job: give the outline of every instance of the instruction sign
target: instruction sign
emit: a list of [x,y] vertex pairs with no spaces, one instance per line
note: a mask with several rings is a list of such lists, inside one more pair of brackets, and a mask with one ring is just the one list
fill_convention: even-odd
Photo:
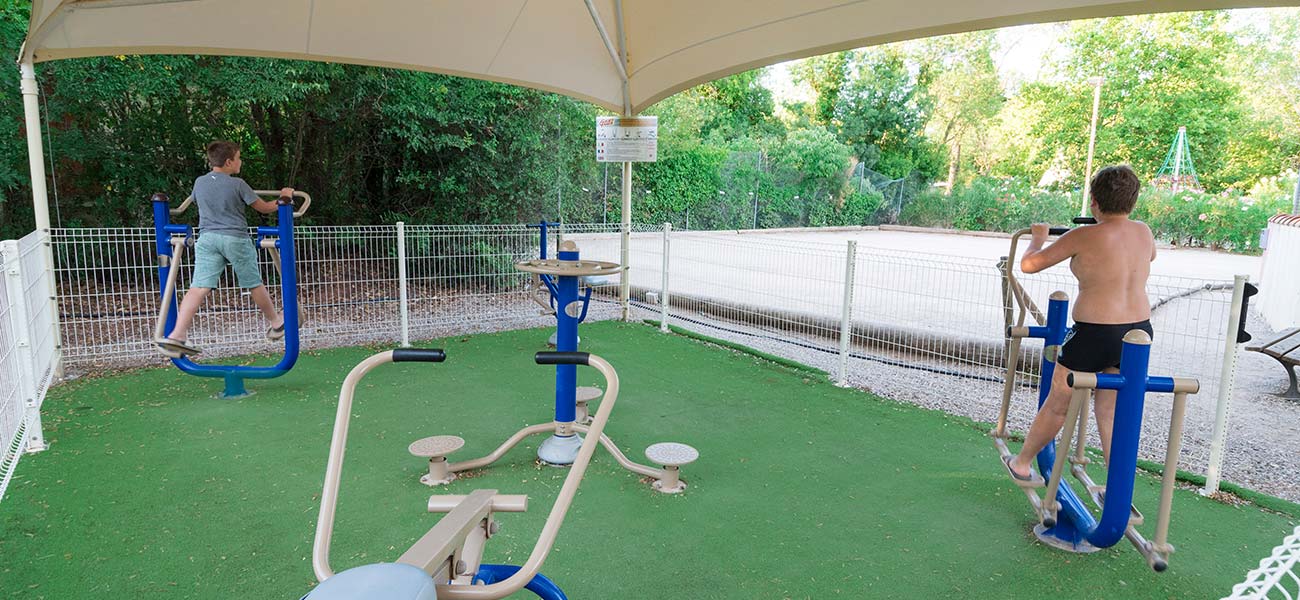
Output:
[[627,117],[596,117],[596,157],[598,162],[655,162],[657,158],[657,116]]

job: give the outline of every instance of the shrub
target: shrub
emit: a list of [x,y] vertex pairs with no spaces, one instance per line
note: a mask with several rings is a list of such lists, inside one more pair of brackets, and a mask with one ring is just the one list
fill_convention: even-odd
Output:
[[[1246,253],[1258,253],[1258,234],[1271,216],[1290,209],[1296,174],[1286,173],[1280,176],[1264,179],[1246,194],[1234,193],[1209,194],[1188,191],[1176,192],[1145,188],[1134,211],[1134,218],[1146,222],[1159,240],[1179,245],[1203,247]],[[1001,179],[981,177],[955,189],[949,197],[934,189],[925,191],[904,206],[899,221],[909,225],[974,230],[1011,232],[1037,222],[1067,225],[1076,214],[1081,200],[1080,192],[1068,193],[1034,190],[1026,182],[1015,178]]]

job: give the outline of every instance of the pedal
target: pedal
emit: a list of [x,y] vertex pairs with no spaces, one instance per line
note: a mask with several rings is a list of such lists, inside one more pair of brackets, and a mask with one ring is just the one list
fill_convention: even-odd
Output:
[[[1105,486],[1089,486],[1088,491],[1092,495],[1095,502],[1104,510],[1105,506],[1104,497]],[[1144,517],[1140,511],[1134,506],[1130,504],[1130,511],[1129,526],[1141,526],[1144,522]]]

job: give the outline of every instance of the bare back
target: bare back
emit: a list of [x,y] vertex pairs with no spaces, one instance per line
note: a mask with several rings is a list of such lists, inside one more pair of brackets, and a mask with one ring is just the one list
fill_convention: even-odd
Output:
[[1115,219],[1072,231],[1074,253],[1069,266],[1079,282],[1080,291],[1073,310],[1074,321],[1100,324],[1122,324],[1144,321],[1150,318],[1150,305],[1146,287],[1155,250],[1152,233],[1145,223],[1124,219]]

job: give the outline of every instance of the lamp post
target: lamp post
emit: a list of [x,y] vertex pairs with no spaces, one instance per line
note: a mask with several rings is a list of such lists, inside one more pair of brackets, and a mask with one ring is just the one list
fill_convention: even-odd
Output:
[[590,192],[589,188],[585,187],[580,188],[586,195],[587,193],[590,201]]
[[1088,151],[1082,200],[1080,216],[1087,216],[1090,199],[1090,184],[1094,151],[1101,87],[1105,78],[1099,77],[1090,77],[1087,81],[1094,89],[1092,115],[1090,129]]
[[758,208],[757,203],[757,197],[753,191],[748,193],[752,200],[753,204],[753,229],[757,229],[757,212]]

